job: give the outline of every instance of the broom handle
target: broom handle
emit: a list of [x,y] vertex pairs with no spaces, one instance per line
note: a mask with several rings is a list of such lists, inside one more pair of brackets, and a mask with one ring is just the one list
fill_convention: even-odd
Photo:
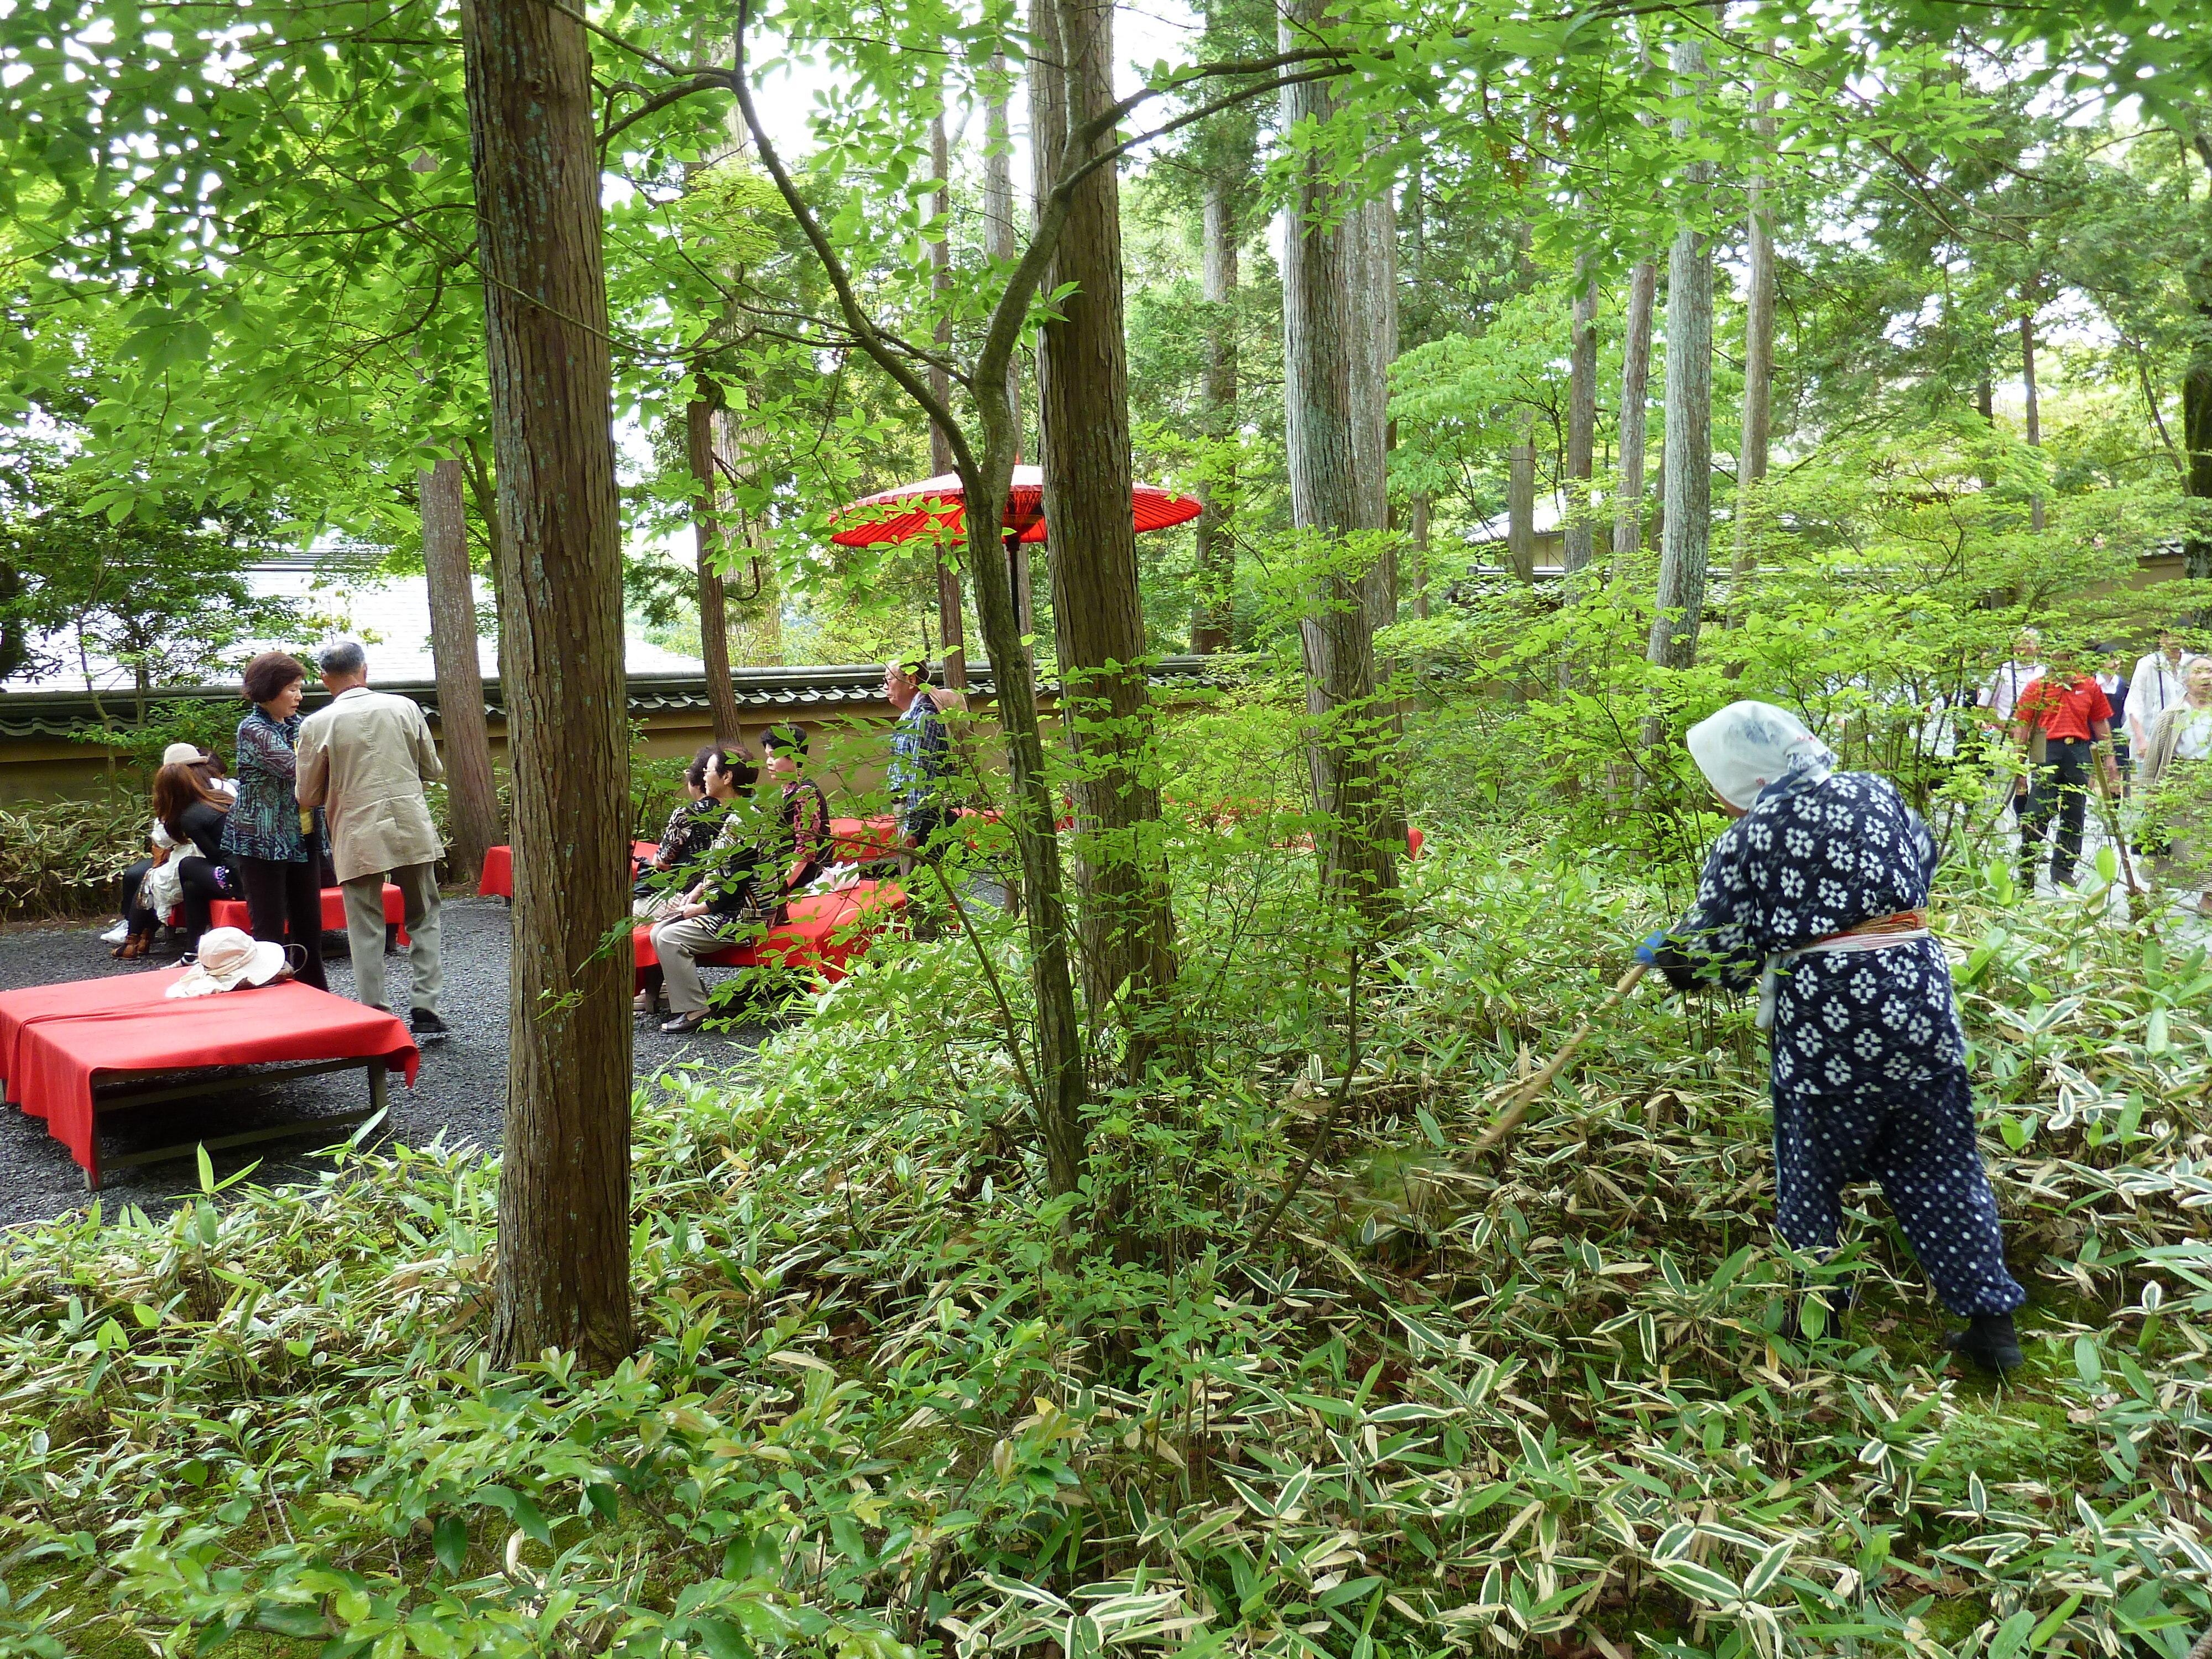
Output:
[[1472,1152],[1478,1155],[1497,1146],[1513,1132],[1534,1099],[1551,1083],[1587,1037],[1595,1024],[1622,1003],[1645,975],[1648,965],[1638,962],[1628,969],[1594,1012],[1580,1023],[1547,1064],[1519,1089],[1499,1119],[1474,1143]]

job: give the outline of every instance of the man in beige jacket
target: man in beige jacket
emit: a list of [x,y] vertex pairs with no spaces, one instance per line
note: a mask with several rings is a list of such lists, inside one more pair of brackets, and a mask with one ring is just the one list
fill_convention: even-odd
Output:
[[295,793],[302,807],[325,807],[337,880],[343,890],[357,999],[387,1008],[384,962],[385,922],[381,890],[387,877],[403,893],[411,975],[410,1026],[419,1042],[442,1039],[448,1029],[436,1012],[442,982],[436,861],[444,851],[425,799],[425,785],[444,773],[422,708],[410,699],[369,690],[364,647],[356,640],[325,642],[316,653],[322,681],[335,700],[304,721],[298,738]]

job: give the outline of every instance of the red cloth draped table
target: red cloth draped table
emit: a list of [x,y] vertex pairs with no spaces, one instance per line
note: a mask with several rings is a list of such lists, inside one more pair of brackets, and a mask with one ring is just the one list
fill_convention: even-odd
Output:
[[[382,884],[383,913],[387,929],[393,932],[392,942],[404,948],[411,942],[404,927],[404,903],[402,890],[393,884]],[[252,933],[249,907],[241,900],[220,900],[210,904],[210,927],[234,927]],[[343,890],[337,886],[320,889],[321,928],[326,932],[343,933],[346,928]]]
[[[397,1066],[412,1086],[420,1056],[407,1027],[392,1014],[293,981],[197,998],[167,1000],[163,991],[186,970],[179,968],[0,993],[0,1070],[9,1101],[41,1120],[86,1171],[88,1188],[100,1186],[99,1117],[108,1110],[363,1065],[369,1072],[372,1111],[382,1106],[384,1069]],[[204,1144],[213,1148],[361,1121],[368,1111],[308,1120]],[[176,1075],[249,1065],[276,1065],[288,1069],[243,1078],[180,1078]],[[190,1151],[191,1143],[108,1160],[110,1166],[145,1163]],[[120,1091],[134,1079],[172,1085]]]
[[[513,849],[510,843],[487,848],[477,890],[479,896],[499,896],[512,900],[514,893],[513,868]],[[632,860],[650,863],[659,852],[659,843],[653,842],[640,841],[632,842]]]
[[866,818],[834,817],[828,822],[836,858],[840,862],[864,862],[897,852],[902,847],[896,817],[881,816]]
[[[863,882],[837,892],[803,896],[791,902],[789,922],[757,939],[731,945],[698,959],[703,963],[738,966],[783,965],[815,973],[823,981],[833,983],[847,975],[853,960],[866,951],[872,939],[891,925],[908,902],[902,888],[891,882]],[[641,924],[634,929],[637,988],[643,988],[646,969],[659,965],[651,939],[652,924]]]

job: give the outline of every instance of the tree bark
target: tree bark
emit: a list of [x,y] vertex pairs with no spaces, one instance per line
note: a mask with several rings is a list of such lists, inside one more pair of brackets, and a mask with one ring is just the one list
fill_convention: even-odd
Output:
[[[1321,846],[1324,888],[1378,922],[1394,908],[1403,826],[1392,799],[1389,712],[1376,699],[1371,622],[1357,574],[1344,568],[1345,538],[1364,536],[1377,544],[1388,522],[1385,481],[1359,470],[1362,454],[1382,453],[1382,434],[1355,432],[1358,416],[1376,419],[1381,402],[1354,392],[1363,341],[1372,338],[1358,297],[1373,276],[1361,215],[1341,200],[1343,188],[1328,181],[1321,155],[1297,159],[1283,250],[1286,447],[1295,526],[1317,532],[1324,556],[1301,630],[1312,728],[1310,752],[1318,806],[1326,816]],[[1280,97],[1283,129],[1328,118],[1335,105],[1325,83],[1286,86]],[[1323,0],[1296,0],[1278,28],[1285,51],[1305,43],[1325,15]]]
[[1594,550],[1593,486],[1595,444],[1597,347],[1595,325],[1597,294],[1595,278],[1579,287],[1574,299],[1571,322],[1569,408],[1565,459],[1567,514],[1565,520],[1563,563],[1570,587],[1591,562]]
[[[2025,404],[2025,438],[2029,447],[2041,449],[2039,397],[2035,358],[2034,319],[2032,299],[2030,309],[2023,313],[2019,322]],[[2045,501],[2039,489],[2030,499],[2030,531],[2040,533],[2045,527]]]
[[447,879],[472,887],[481,870],[485,849],[501,839],[498,805],[478,651],[477,619],[468,541],[464,473],[459,459],[447,458],[418,476],[434,660],[439,694],[439,724],[446,764],[450,840],[445,863]]
[[1625,327],[1622,387],[1619,420],[1618,483],[1614,507],[1613,548],[1616,574],[1625,574],[1626,564],[1639,550],[1644,486],[1648,387],[1656,285],[1656,263],[1649,259],[1638,262],[1631,272]]
[[[985,252],[1002,270],[1018,258],[1008,98],[1000,95],[986,104],[986,150],[982,195]],[[1017,622],[1022,635],[1033,635],[1035,624],[1030,562],[1026,550],[1016,542],[1006,549]],[[1005,374],[1007,397],[1012,412],[1014,453],[1017,461],[1024,454],[1018,360],[1010,356]],[[1004,76],[1009,72],[1003,52],[993,55],[994,76]]]
[[1204,509],[1195,525],[1197,598],[1191,633],[1191,650],[1199,655],[1225,652],[1231,645],[1235,583],[1234,517],[1237,507],[1238,362],[1237,299],[1239,280],[1237,246],[1243,178],[1231,178],[1225,166],[1218,164],[1206,181],[1203,211],[1203,298],[1206,309],[1201,394],[1203,429],[1207,448],[1198,496]]
[[1430,582],[1431,498],[1425,491],[1413,492],[1408,500],[1408,532],[1413,562],[1413,605],[1416,617],[1425,621],[1430,617]]
[[503,665],[514,792],[515,866],[508,1100],[504,1125],[492,1351],[507,1366],[552,1348],[572,1350],[589,1370],[610,1370],[635,1345],[629,1268],[631,1073],[629,811],[621,565],[591,58],[581,21],[537,0],[465,0],[462,23],[498,484],[502,515]]
[[[2207,269],[2203,295],[2195,304],[2199,328],[2183,378],[2183,443],[2186,461],[2184,484],[2185,496],[2203,505],[2197,509],[2201,514],[2212,514],[2212,269]],[[2212,528],[2202,519],[2185,533],[2183,544],[2185,576],[2193,580],[2212,580]],[[2207,267],[2212,267],[2212,254],[2207,254]]]
[[[939,310],[933,338],[940,355],[948,355],[953,340],[950,308],[951,279],[949,228],[951,210],[949,143],[942,110],[931,121],[932,168],[941,185],[933,200],[939,233],[928,244],[933,275],[933,297]],[[938,550],[936,567],[937,598],[945,686],[964,691],[968,685],[962,589],[957,548],[949,545]],[[932,475],[945,475],[955,471],[951,440],[940,423],[931,425]],[[939,402],[951,406],[951,377],[948,368],[937,365],[930,369],[931,387]]]
[[[1145,667],[1146,644],[1135,552],[1117,171],[1100,167],[1079,185],[1042,286],[1045,293],[1075,285],[1041,330],[1037,349],[1041,453],[1064,726],[1076,762],[1074,870],[1079,894],[1083,981],[1092,1019],[1115,1009],[1125,1024],[1168,990],[1176,972],[1158,785],[1151,763],[1157,735]],[[1052,45],[1030,57],[1031,137],[1039,197],[1048,192],[1066,156],[1069,121],[1091,117],[1114,102],[1112,0],[1037,0],[1035,29],[1051,14]],[[1147,1043],[1133,1030],[1125,1064],[1140,1072]]]
[[708,402],[694,399],[686,404],[686,451],[695,489],[692,514],[694,529],[702,653],[716,743],[726,745],[736,744],[742,730],[734,693],[729,641],[726,586],[719,568],[723,535],[715,464],[713,408]]
[[[1684,668],[1694,662],[1707,580],[1710,544],[1712,266],[1710,243],[1686,224],[1677,233],[1669,261],[1665,397],[1662,553],[1656,605],[1647,650],[1647,661]],[[1672,64],[1683,91],[1693,93],[1706,68],[1703,44],[1693,39],[1676,41],[1672,49]],[[1710,161],[1691,162],[1685,176],[1693,189],[1711,182],[1715,168]],[[1687,137],[1691,123],[1684,117],[1672,124],[1677,139]]]
[[1524,583],[1534,583],[1535,567],[1534,516],[1535,496],[1534,414],[1523,414],[1519,433],[1508,451],[1507,512],[1508,518],[1507,553],[1515,578]]
[[[1776,283],[1771,228],[1765,207],[1765,177],[1756,171],[1747,179],[1747,270],[1742,414],[1734,520],[1735,547],[1729,610],[1730,625],[1741,624],[1757,568],[1758,547],[1754,525],[1761,488],[1768,470],[1771,434]],[[1765,90],[1759,95],[1753,131],[1770,145],[1779,125],[1771,112],[1775,94]]]

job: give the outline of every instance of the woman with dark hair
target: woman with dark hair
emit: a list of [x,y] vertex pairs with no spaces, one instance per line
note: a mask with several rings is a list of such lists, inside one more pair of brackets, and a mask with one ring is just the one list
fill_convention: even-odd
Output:
[[[756,783],[759,773],[744,755],[713,744],[699,749],[684,775],[688,800],[672,812],[652,868],[664,876],[642,875],[637,886],[634,914],[654,924],[681,914],[693,901],[698,874],[710,859],[734,846],[739,822],[732,805],[738,793]],[[653,967],[645,969],[646,983],[634,1000],[634,1012],[649,1015],[664,1004],[662,969]],[[670,881],[666,876],[680,874],[690,878]]]
[[809,749],[809,733],[794,723],[771,726],[761,738],[764,769],[781,787],[778,808],[779,835],[769,852],[770,864],[780,872],[782,891],[776,917],[780,925],[790,898],[818,878],[830,861],[832,847],[828,804],[820,787],[805,775]]
[[169,861],[176,866],[185,930],[195,939],[208,929],[210,906],[215,900],[231,896],[230,874],[222,845],[231,799],[210,789],[193,766],[180,764],[164,765],[155,775],[151,798],[155,818],[173,845]]
[[696,1031],[706,1018],[706,993],[697,959],[756,935],[781,903],[781,883],[763,884],[762,866],[768,854],[745,837],[754,827],[750,815],[729,810],[726,805],[758,780],[758,769],[742,757],[724,756],[718,761],[708,761],[702,776],[711,798],[726,805],[720,831],[702,862],[707,872],[666,917],[654,924],[650,936],[664,975],[672,1018],[659,1029],[672,1034]]
[[255,705],[237,727],[238,794],[223,830],[222,846],[236,872],[248,907],[254,939],[298,946],[302,955],[296,978],[319,989],[328,989],[321,949],[321,873],[326,842],[320,810],[299,807],[294,791],[305,670],[291,653],[273,650],[254,657],[243,675],[245,700]]

